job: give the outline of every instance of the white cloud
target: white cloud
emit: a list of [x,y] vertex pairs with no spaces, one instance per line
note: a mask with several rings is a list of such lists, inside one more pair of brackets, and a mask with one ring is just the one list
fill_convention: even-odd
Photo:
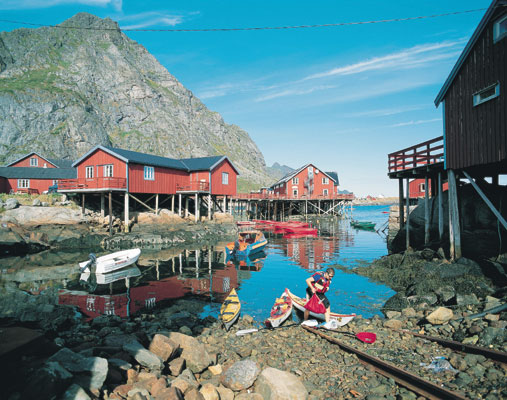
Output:
[[0,2],[0,9],[7,10],[14,9],[18,10],[23,9],[32,9],[47,8],[62,5],[76,4],[93,6],[98,7],[105,7],[112,6],[117,11],[121,11],[122,7],[122,0],[4,0]]
[[417,111],[425,108],[427,106],[418,105],[420,106],[414,106],[400,107],[385,109],[369,110],[351,113],[347,113],[344,117],[352,118],[365,117],[379,117],[390,116],[404,113],[413,111]]
[[368,71],[379,70],[396,70],[416,67],[439,60],[451,58],[455,57],[460,52],[458,48],[464,41],[461,40],[457,41],[447,41],[439,43],[419,45],[394,53],[379,57],[375,57],[370,59],[345,66],[334,68],[330,70],[310,75],[302,79],[304,80],[316,79],[333,76],[339,76],[355,74]]
[[289,89],[282,91],[269,94],[256,98],[255,101],[258,102],[269,100],[280,97],[289,96],[296,96],[309,94],[318,91],[330,89],[338,87],[335,85],[320,85],[314,87],[302,89]]
[[435,122],[440,122],[443,120],[440,118],[434,118],[436,119],[422,120],[413,121],[403,122],[399,123],[388,126],[389,128],[393,128],[407,126],[417,125]]

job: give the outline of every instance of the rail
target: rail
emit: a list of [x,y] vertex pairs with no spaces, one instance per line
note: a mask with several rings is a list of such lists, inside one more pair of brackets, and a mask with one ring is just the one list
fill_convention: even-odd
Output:
[[126,178],[104,177],[100,177],[98,178],[82,178],[62,180],[58,180],[58,190],[72,190],[95,189],[126,189]]
[[444,153],[443,136],[441,136],[431,140],[388,154],[388,169],[390,173],[392,172],[408,170],[427,165],[436,163],[443,162]]
[[209,192],[209,182],[205,182],[198,181],[194,182],[190,182],[190,184],[185,185],[177,184],[176,187],[176,192]]
[[238,200],[251,200],[249,199],[258,200],[353,200],[355,197],[353,193],[349,194],[321,195],[303,195],[299,196],[287,195],[280,195],[269,193],[239,193],[232,197]]

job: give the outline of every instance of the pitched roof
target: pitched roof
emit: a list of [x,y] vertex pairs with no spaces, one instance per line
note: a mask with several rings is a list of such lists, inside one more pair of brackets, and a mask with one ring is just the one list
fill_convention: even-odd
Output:
[[23,167],[0,167],[0,177],[8,178],[13,179],[73,179],[77,177],[77,172],[75,168],[45,168]]
[[497,7],[507,6],[507,1],[503,0],[493,0],[491,4],[481,20],[461,54],[444,84],[440,90],[434,102],[436,107],[441,103],[450,87],[470,53],[472,49],[492,17]]
[[211,170],[224,160],[227,159],[235,171],[239,174],[238,170],[226,156],[216,156],[196,158],[176,159],[127,150],[106,146],[97,145],[72,164],[74,168],[82,161],[98,149],[100,149],[126,162],[130,162],[138,164],[176,169],[190,172],[192,171]]
[[61,159],[57,159],[47,158],[47,160],[59,168],[71,168],[73,163],[73,161],[71,160]]
[[309,166],[313,166],[322,173],[329,177],[332,180],[338,184],[338,177],[336,172],[333,173],[336,175],[336,180],[335,177],[331,176],[329,172],[325,172],[317,168],[316,168],[314,164],[309,163],[287,174],[272,185],[271,184],[271,188],[281,183],[287,182],[288,181],[305,169]]
[[325,172],[335,183],[335,185],[339,185],[339,181],[337,172],[335,171],[331,171],[329,172]]
[[[62,160],[50,159],[41,155],[36,152],[32,152],[27,154],[13,161],[6,165],[8,167],[21,161],[33,155],[35,155],[42,159],[43,159],[56,166],[57,167],[64,167],[63,165],[61,166],[56,163],[58,161],[64,161],[66,160]],[[70,165],[67,166],[70,167]]]

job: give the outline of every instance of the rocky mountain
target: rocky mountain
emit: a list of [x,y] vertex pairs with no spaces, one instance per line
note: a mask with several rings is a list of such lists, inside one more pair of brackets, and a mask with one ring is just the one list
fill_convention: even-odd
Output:
[[267,167],[267,170],[270,175],[278,180],[279,179],[290,173],[295,171],[296,170],[286,165],[281,165],[277,162],[275,162],[271,167]]
[[263,155],[247,133],[237,126],[227,124],[218,113],[211,111],[173,76],[141,45],[130,39],[120,31],[117,22],[81,12],[56,27],[44,27],[36,29],[20,29],[0,34],[0,165],[13,160],[33,150],[51,158],[77,159],[95,145],[100,144],[176,158],[226,154],[240,170],[243,183],[264,185],[274,182],[267,171]]

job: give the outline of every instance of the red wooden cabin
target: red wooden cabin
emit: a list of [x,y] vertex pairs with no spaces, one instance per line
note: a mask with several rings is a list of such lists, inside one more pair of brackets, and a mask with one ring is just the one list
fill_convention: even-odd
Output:
[[130,193],[161,194],[172,194],[188,192],[198,192],[216,195],[232,195],[236,193],[236,186],[238,171],[226,156],[220,156],[185,159],[175,159],[104,146],[96,146],[76,161],[73,165],[77,170],[77,178],[63,183],[58,191],[86,192],[101,191],[126,191]]
[[287,175],[271,186],[275,195],[282,196],[288,196],[292,198],[332,198],[337,192],[336,186],[338,185],[337,176],[333,178],[333,174],[321,171],[313,164],[308,164]]
[[32,152],[8,164],[7,167],[25,167],[48,168],[72,168],[72,160],[55,159],[44,157],[35,152]]
[[[425,196],[426,190],[425,183],[425,179],[415,179],[409,182],[409,192],[410,198],[424,198]],[[449,188],[447,182],[442,185],[443,190],[441,191],[445,191]],[[431,185],[426,189],[430,190],[429,191],[428,195],[433,196]]]

